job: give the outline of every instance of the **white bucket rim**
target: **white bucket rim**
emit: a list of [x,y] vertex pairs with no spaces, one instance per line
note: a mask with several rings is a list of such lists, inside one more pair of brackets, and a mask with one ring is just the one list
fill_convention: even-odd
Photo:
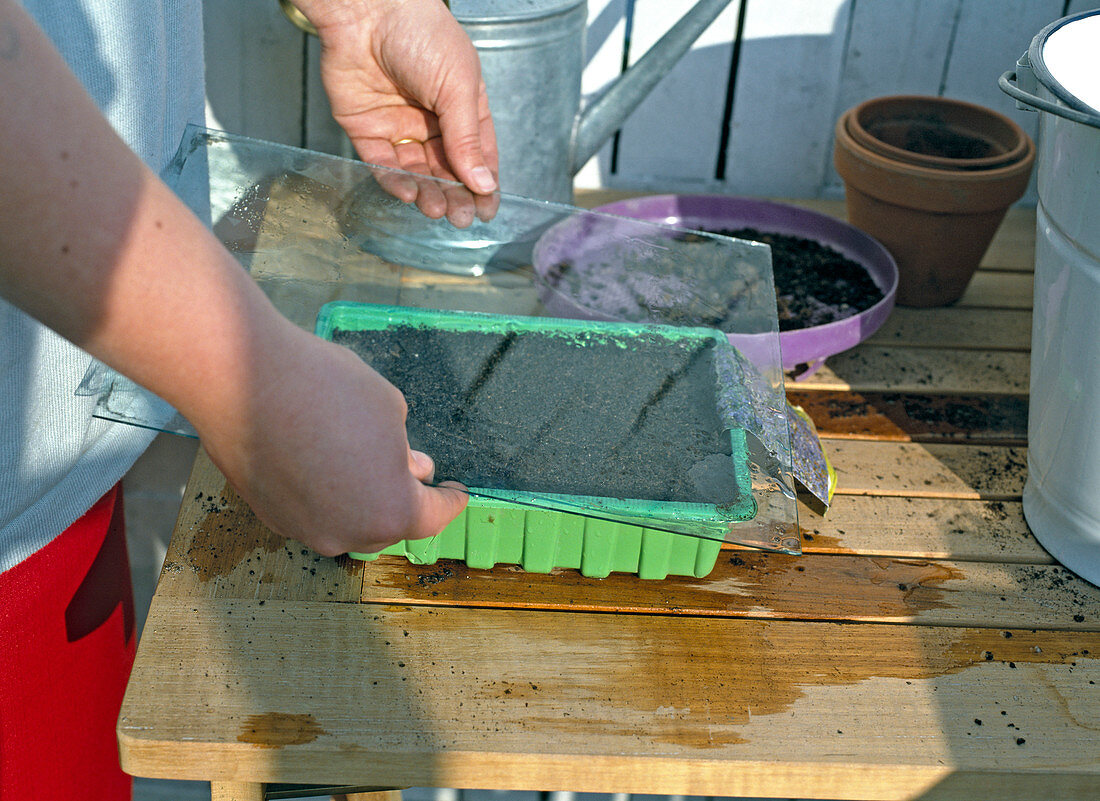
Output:
[[[1087,19],[1095,18],[1100,22],[1100,8],[1078,13],[1062,18],[1047,26],[1034,37],[1029,47],[1028,56],[1037,79],[1061,102],[1074,109],[1100,117],[1100,111],[1095,107],[1081,98],[1078,93],[1068,89],[1063,82],[1066,78],[1066,66],[1061,59],[1050,59],[1048,49],[1055,34],[1066,34],[1070,27]],[[1056,70],[1062,77],[1061,82],[1055,75]]]
[[[1016,100],[1020,109],[1026,106],[1042,111],[1091,127],[1100,128],[1100,111],[1088,104],[1067,88],[1055,77],[1046,61],[1045,50],[1047,42],[1053,34],[1073,24],[1100,14],[1099,8],[1066,16],[1047,25],[1033,38],[1028,50],[1017,62],[1017,70],[1006,71],[998,81],[1000,88]],[[1024,88],[1021,78],[1029,72],[1033,80],[1029,83],[1029,88],[1034,86],[1035,81],[1042,84],[1054,99],[1054,102],[1031,93]]]

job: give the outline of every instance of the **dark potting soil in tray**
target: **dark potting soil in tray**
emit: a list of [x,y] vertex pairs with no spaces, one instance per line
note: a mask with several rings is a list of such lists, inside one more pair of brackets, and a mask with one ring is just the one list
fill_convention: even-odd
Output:
[[738,493],[729,437],[717,413],[713,342],[642,335],[625,340],[590,336],[583,345],[574,337],[549,333],[458,332],[414,326],[399,326],[380,331],[335,330],[332,339],[357,353],[405,394],[409,408],[407,427],[411,446],[433,456],[437,480],[456,479],[471,487],[655,501],[720,504],[733,502]]
[[777,303],[778,326],[780,331],[794,330],[830,323],[862,312],[882,300],[883,294],[862,265],[848,258],[833,248],[814,240],[794,235],[763,232],[752,227],[726,230],[712,230],[713,233],[765,243],[771,247]]

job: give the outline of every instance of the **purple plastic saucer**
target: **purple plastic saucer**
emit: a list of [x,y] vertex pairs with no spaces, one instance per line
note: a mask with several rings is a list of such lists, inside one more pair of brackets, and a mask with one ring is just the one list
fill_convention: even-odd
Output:
[[[852,348],[869,337],[882,326],[893,309],[898,279],[896,263],[886,249],[876,240],[848,224],[830,216],[791,205],[749,198],[717,195],[684,195],[670,194],[638,197],[597,207],[594,211],[687,229],[722,230],[750,227],[766,232],[798,236],[828,245],[865,268],[884,296],[878,303],[854,315],[821,325],[779,333],[783,370],[797,372],[796,380],[810,375],[820,367],[828,357]],[[536,271],[544,275],[559,254],[543,252],[536,248]]]

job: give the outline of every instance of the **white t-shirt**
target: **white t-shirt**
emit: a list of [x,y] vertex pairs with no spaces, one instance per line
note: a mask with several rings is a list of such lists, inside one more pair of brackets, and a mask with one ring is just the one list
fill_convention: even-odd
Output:
[[[96,397],[74,394],[92,362],[91,357],[0,299],[0,572],[7,570],[49,543],[117,483],[151,441],[153,433],[145,430],[92,417]],[[24,0],[23,4],[45,30],[122,137],[149,166],[159,172],[173,156],[187,123],[202,124],[204,101],[201,0]]]

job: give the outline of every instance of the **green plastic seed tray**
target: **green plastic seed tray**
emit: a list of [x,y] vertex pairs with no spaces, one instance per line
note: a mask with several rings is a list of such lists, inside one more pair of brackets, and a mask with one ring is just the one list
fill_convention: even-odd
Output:
[[[405,556],[413,564],[432,564],[438,559],[457,559],[476,569],[514,563],[533,573],[571,567],[592,578],[625,571],[649,580],[674,575],[706,576],[733,526],[756,515],[745,435],[730,412],[740,389],[721,380],[721,366],[731,347],[723,334],[709,329],[511,316],[340,302],[324,305],[315,326],[318,335],[350,348],[404,392],[409,408],[407,425],[410,444],[435,458],[437,479],[457,479],[470,489],[468,508],[437,537],[397,543],[380,553]],[[370,561],[380,554],[351,554]]]

